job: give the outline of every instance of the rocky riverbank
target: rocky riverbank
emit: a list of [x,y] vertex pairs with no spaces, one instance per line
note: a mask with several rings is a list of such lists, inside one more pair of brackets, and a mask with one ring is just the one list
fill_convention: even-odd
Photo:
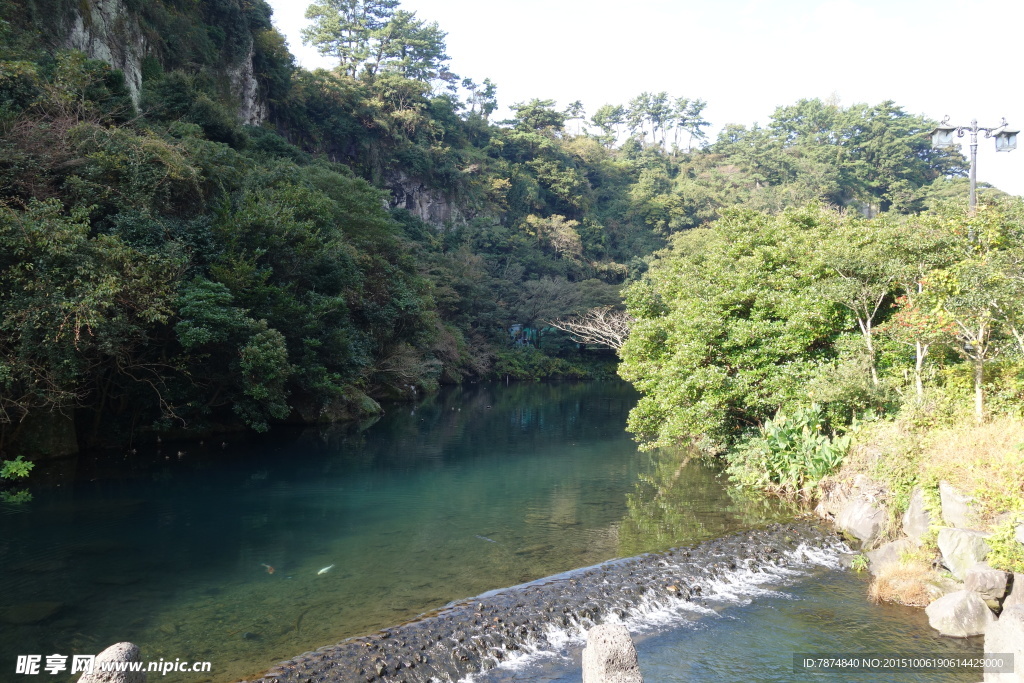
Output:
[[985,636],[986,653],[1014,653],[1019,674],[986,674],[985,681],[1024,681],[1024,573],[1008,571],[1001,566],[1007,557],[1016,557],[1020,551],[1012,545],[1024,543],[1024,524],[1012,511],[986,512],[977,500],[943,480],[933,488],[914,487],[906,510],[899,516],[891,503],[895,498],[885,485],[862,475],[826,489],[816,510],[820,517],[831,520],[853,545],[863,550],[867,566],[874,578],[871,594],[874,599],[925,607],[931,627],[943,635],[953,637]]
[[736,534],[694,546],[605,563],[460,601],[415,621],[305,653],[284,662],[256,677],[261,682],[296,682],[404,681],[408,683],[461,679],[472,673],[494,668],[509,659],[531,652],[558,651],[565,640],[580,639],[591,626],[610,620],[626,621],[655,610],[701,604],[716,583],[740,573],[776,573],[806,565],[815,557],[835,558],[847,548],[833,532],[815,523],[806,521]]

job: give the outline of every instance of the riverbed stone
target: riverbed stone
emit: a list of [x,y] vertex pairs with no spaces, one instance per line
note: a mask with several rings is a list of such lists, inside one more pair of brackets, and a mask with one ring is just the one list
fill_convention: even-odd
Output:
[[926,607],[926,611],[931,627],[937,630],[943,635],[954,637],[968,637],[984,634],[990,625],[996,621],[995,616],[981,597],[972,591],[962,590],[943,596]]
[[924,490],[920,487],[915,487],[912,491],[908,507],[902,518],[903,533],[916,543],[920,543],[922,536],[928,532],[932,523],[931,515],[925,507]]
[[948,482],[944,480],[939,482],[939,490],[941,502],[941,508],[943,520],[952,527],[963,529],[974,529],[978,527],[981,517],[977,509],[977,504],[973,498],[962,493]]
[[636,650],[626,627],[620,624],[601,624],[587,631],[586,644],[582,657],[582,673],[583,683],[642,683],[643,679],[640,672]]
[[873,550],[866,553],[869,563],[868,567],[871,573],[876,576],[880,574],[886,567],[899,564],[903,555],[916,549],[916,545],[912,540],[905,538],[884,544]]
[[964,580],[968,570],[977,564],[984,561],[990,550],[985,540],[987,534],[974,530],[951,528],[944,528],[939,531],[937,540],[943,563],[957,579]]
[[1024,683],[1024,605],[1015,605],[1008,608],[1004,606],[1003,612],[997,622],[987,629],[985,635],[984,649],[986,656],[998,654],[1012,654],[1014,659],[1014,672],[1000,673],[985,672],[984,683]]
[[101,664],[105,662],[141,662],[140,650],[135,644],[128,642],[120,642],[109,647],[98,654],[94,663],[92,672],[84,674],[79,678],[78,683],[145,683],[147,674],[143,671],[103,671]]
[[1006,594],[1008,583],[1008,575],[1005,571],[993,569],[986,563],[978,563],[969,569],[966,573],[964,581],[966,589],[978,593],[984,600],[1000,601]]

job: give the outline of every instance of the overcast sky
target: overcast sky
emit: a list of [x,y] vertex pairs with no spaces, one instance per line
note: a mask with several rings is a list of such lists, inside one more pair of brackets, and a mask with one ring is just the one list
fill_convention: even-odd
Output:
[[[997,126],[1004,115],[1013,127],[1024,128],[1024,99],[1021,45],[1024,40],[1024,2],[1017,0],[707,0],[700,1],[636,0],[615,3],[604,0],[404,0],[401,7],[446,30],[451,69],[462,77],[495,81],[500,106],[535,98],[556,100],[560,108],[577,99],[584,103],[588,116],[604,103],[623,104],[642,91],[668,91],[670,95],[705,99],[712,140],[726,123],[766,123],[775,108],[805,98],[836,96],[843,105],[893,100],[907,112],[940,119],[948,113],[954,125],[968,125],[975,117],[982,126]],[[992,140],[980,140],[978,178],[1011,193],[1024,195],[1024,135],[1018,151],[996,154]],[[274,9],[274,20],[302,67],[335,66],[300,41],[306,0],[268,0]]]

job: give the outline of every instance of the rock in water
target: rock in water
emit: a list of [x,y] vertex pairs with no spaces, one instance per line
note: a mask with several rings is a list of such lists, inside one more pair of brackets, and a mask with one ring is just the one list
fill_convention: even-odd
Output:
[[943,635],[955,637],[969,637],[983,634],[996,620],[995,616],[980,596],[972,591],[960,590],[944,596],[933,602],[926,608],[929,624]]
[[627,629],[620,624],[601,624],[587,631],[587,643],[582,655],[583,683],[642,683],[643,679],[641,675],[636,651]]
[[861,548],[870,548],[879,537],[886,521],[886,513],[882,508],[863,498],[858,497],[851,500],[845,504],[835,520],[836,525],[842,530],[853,536],[862,543]]
[[985,635],[985,650],[986,656],[999,654],[1012,654],[1014,659],[1014,672],[1001,673],[985,672],[984,683],[1024,683],[1024,605],[1017,605],[1009,608],[1005,607],[997,623],[990,626]]
[[9,624],[22,625],[39,623],[53,616],[63,607],[64,603],[49,601],[16,604],[0,612],[0,620]]
[[82,675],[77,683],[146,683],[146,673],[142,671],[102,671],[102,662],[141,662],[139,647],[129,642],[120,642],[107,648],[97,655],[92,672]]

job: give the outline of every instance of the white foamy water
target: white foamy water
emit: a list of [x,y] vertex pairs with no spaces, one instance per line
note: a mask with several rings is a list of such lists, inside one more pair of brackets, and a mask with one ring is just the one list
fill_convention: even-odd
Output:
[[[755,561],[749,560],[710,579],[696,580],[690,589],[701,588],[687,599],[652,589],[645,592],[627,609],[624,618],[610,611],[600,623],[622,623],[632,634],[645,636],[677,628],[696,627],[701,618],[717,618],[720,610],[730,605],[747,604],[764,597],[791,598],[782,588],[808,575],[814,568],[837,569],[842,567],[841,556],[850,549],[841,544],[824,548],[802,544],[794,550],[785,552],[777,562],[753,567]],[[460,683],[484,683],[494,673],[521,671],[547,661],[562,664],[578,661],[580,651],[585,644],[587,630],[597,624],[592,620],[570,616],[568,624],[547,623],[541,629],[541,637],[520,644],[517,651],[504,650],[487,664],[494,668],[462,678]],[[666,570],[666,577],[683,566],[667,558],[661,564]]]

